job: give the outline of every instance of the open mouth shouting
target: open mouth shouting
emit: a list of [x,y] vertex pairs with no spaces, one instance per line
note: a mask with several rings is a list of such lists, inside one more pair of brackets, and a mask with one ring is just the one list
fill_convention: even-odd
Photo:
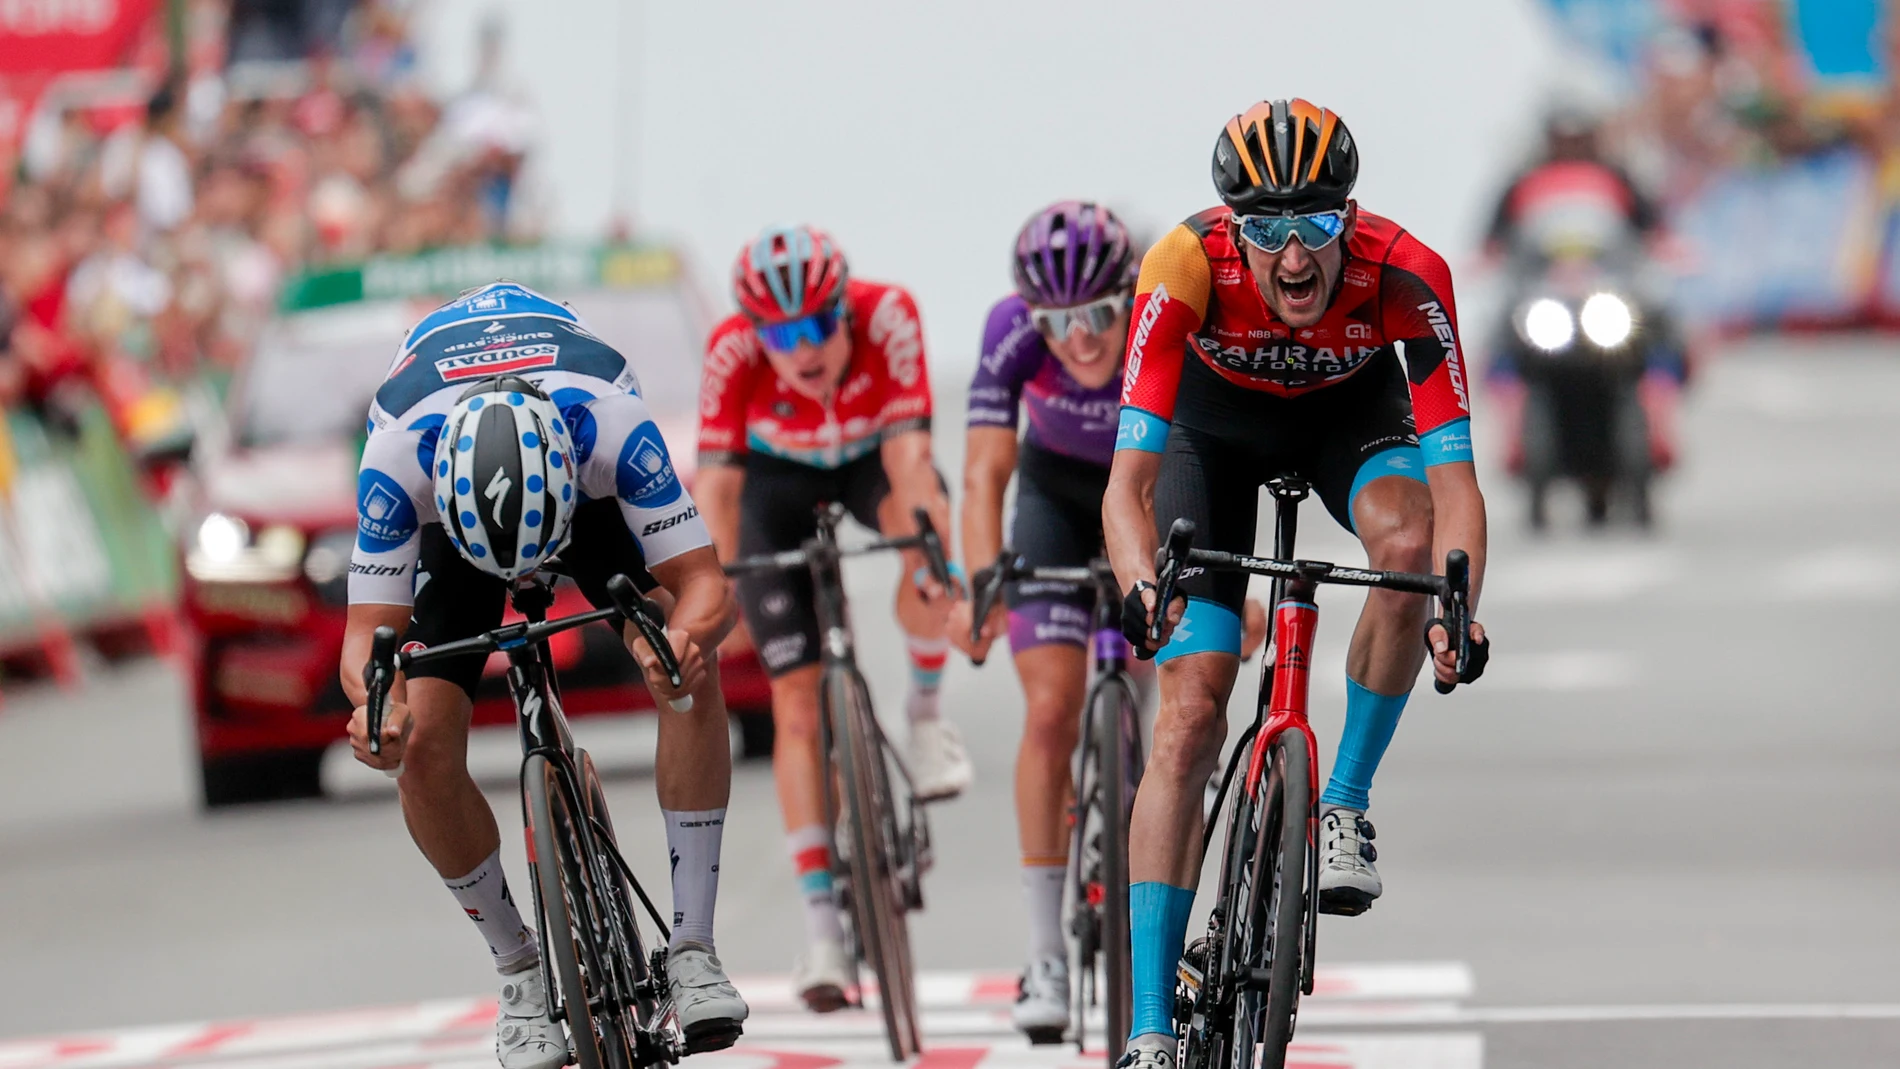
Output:
[[1286,311],[1297,313],[1308,311],[1316,306],[1320,295],[1320,274],[1316,265],[1310,262],[1297,272],[1283,267],[1275,272],[1274,279]]

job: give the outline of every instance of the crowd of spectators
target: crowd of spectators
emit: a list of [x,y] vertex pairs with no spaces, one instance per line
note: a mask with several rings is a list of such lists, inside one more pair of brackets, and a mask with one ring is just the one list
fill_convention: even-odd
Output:
[[1816,83],[1786,4],[1772,0],[1673,0],[1662,5],[1666,20],[1644,49],[1634,107],[1624,117],[1630,140],[1649,151],[1646,168],[1667,201],[1687,198],[1712,176],[1734,168],[1771,169],[1789,161],[1844,150],[1860,152],[1879,162],[1900,156],[1900,86],[1891,75],[1900,68],[1900,22],[1873,43],[1886,60],[1886,84],[1831,85]]
[[531,115],[493,84],[498,39],[487,35],[482,73],[466,92],[441,104],[421,88],[403,13],[381,0],[364,0],[341,21],[336,47],[294,60],[246,60],[160,79],[141,110],[115,125],[111,114],[81,106],[41,111],[0,191],[0,405],[46,405],[69,387],[79,385],[121,410],[152,385],[236,365],[270,314],[283,281],[303,268],[384,253],[406,254],[443,246],[530,238],[533,225],[517,189],[532,130]]

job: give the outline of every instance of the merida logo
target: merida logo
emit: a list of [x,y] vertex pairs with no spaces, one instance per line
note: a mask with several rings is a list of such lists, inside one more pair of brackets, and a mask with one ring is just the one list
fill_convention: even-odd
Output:
[[1469,404],[1456,342],[1455,330],[1440,303],[1434,300],[1417,306],[1425,315],[1444,350],[1444,361],[1451,386],[1462,411],[1470,412]]

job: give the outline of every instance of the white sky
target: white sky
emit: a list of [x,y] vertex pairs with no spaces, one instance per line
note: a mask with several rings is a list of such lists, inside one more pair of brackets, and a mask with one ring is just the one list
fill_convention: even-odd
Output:
[[1008,243],[1019,224],[1043,203],[1065,197],[1101,198],[1153,233],[1215,202],[1208,174],[1212,141],[1227,117],[1264,97],[1303,95],[1341,113],[1362,146],[1359,198],[1367,209],[1393,217],[1459,264],[1533,120],[1556,50],[1536,0],[1322,0],[1233,3],[1036,2],[893,3],[864,0],[741,3],[724,0],[422,0],[420,38],[426,75],[443,90],[467,84],[477,24],[492,11],[507,25],[507,72],[541,109],[552,221],[560,234],[598,235],[620,189],[646,232],[684,242],[716,308],[729,308],[724,274],[744,239],[768,222],[812,221],[839,238],[856,274],[905,283],[919,298],[934,364],[953,367],[973,359],[984,309],[1008,288]]

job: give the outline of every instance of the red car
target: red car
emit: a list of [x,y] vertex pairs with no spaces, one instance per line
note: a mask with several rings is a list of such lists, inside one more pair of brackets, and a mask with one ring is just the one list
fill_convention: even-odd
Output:
[[[193,493],[200,508],[183,529],[182,606],[205,805],[317,795],[322,753],[344,736],[350,709],[337,678],[347,599],[347,569],[356,527],[355,486],[366,408],[407,328],[441,299],[441,291],[412,299],[353,300],[285,314],[272,323],[232,384],[221,433],[203,436],[193,462]],[[704,316],[670,254],[648,252],[645,269],[618,272],[633,285],[576,287],[549,280],[542,287],[570,301],[597,334],[629,355],[684,477],[690,478]],[[558,636],[552,645],[568,714],[621,713],[654,708],[629,655],[607,628],[588,628]],[[722,658],[722,678],[745,756],[769,755],[772,737],[768,680],[754,654]],[[474,708],[476,724],[509,724],[515,716],[500,677],[506,662],[493,661]],[[588,607],[570,582],[561,581],[553,613],[559,615]],[[672,270],[652,269],[657,254]],[[526,271],[513,275],[535,285]]]

